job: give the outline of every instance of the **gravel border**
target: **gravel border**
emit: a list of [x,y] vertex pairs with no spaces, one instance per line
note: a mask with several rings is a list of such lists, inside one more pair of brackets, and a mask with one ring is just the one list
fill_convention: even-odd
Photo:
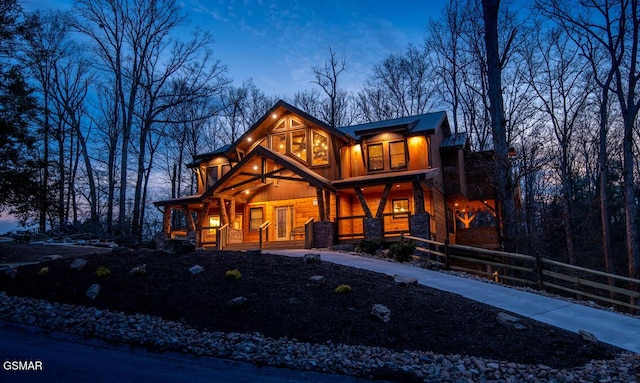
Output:
[[287,338],[273,339],[257,333],[231,333],[198,331],[181,323],[146,315],[127,315],[123,313],[89,307],[61,304],[30,298],[9,296],[0,290],[0,319],[102,340],[114,344],[125,344],[137,347],[145,347],[152,351],[171,351],[229,359],[262,365],[349,375],[372,379],[387,379],[407,381],[438,382],[618,382],[623,383],[640,382],[640,356],[630,353],[622,353],[614,360],[596,361],[571,369],[554,369],[541,365],[529,365],[485,359],[461,355],[444,355],[426,351],[412,351],[396,352],[380,347],[351,346],[329,342],[325,344],[310,344]]

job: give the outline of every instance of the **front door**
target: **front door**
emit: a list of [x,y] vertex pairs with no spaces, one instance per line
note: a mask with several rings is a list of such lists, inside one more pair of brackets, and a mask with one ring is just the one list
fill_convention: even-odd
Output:
[[288,240],[290,235],[290,228],[288,224],[289,218],[289,207],[275,207],[276,225],[276,240]]

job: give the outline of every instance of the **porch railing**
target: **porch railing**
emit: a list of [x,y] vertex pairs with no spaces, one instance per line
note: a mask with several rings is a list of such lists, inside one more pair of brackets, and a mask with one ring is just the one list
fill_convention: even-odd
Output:
[[216,231],[216,239],[217,249],[220,250],[224,249],[227,246],[228,242],[229,225],[227,224],[222,225],[224,226],[219,227]]
[[259,226],[259,248],[263,250],[263,246],[264,242],[268,242],[269,240],[269,232],[268,230],[271,223],[270,221],[265,221],[264,223]]

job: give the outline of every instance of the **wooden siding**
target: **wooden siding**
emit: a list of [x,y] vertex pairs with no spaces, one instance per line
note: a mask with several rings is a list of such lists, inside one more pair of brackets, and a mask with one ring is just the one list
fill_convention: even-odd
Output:
[[426,169],[430,167],[429,160],[429,155],[428,157],[429,149],[427,139],[425,136],[414,136],[407,139],[409,155],[408,170]]

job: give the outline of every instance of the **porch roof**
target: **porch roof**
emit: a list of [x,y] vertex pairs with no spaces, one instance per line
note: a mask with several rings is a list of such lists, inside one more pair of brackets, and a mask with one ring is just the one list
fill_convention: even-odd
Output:
[[363,176],[359,176],[347,178],[341,180],[333,181],[332,184],[337,189],[341,189],[364,186],[379,185],[396,182],[411,181],[416,179],[423,180],[431,179],[438,173],[439,169],[434,168],[432,169],[424,169],[395,172],[389,172]]
[[202,202],[202,195],[193,195],[177,198],[167,200],[155,201],[154,204],[155,206],[180,205],[185,205],[193,203],[198,203]]
[[[257,146],[250,152],[235,166],[202,195],[203,200],[217,192],[222,192],[233,189],[240,186],[247,188],[254,187],[259,184],[264,184],[266,179],[285,179],[305,182],[313,186],[335,190],[330,181],[324,177],[303,166],[293,159],[262,146]],[[260,170],[256,172],[249,166],[255,158],[264,158],[272,161],[282,167],[280,168],[263,174]],[[299,178],[281,175],[285,171],[292,173]]]

